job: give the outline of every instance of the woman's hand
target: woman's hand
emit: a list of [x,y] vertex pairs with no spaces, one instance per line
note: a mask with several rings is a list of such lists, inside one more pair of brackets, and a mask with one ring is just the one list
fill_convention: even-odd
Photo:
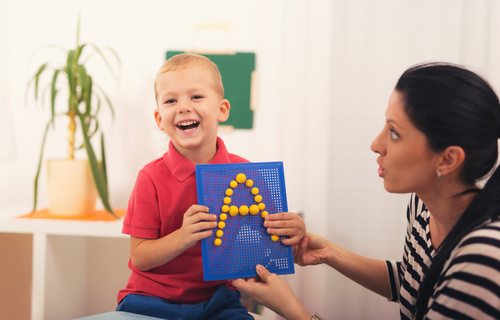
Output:
[[274,273],[270,273],[266,268],[261,265],[257,265],[256,270],[262,282],[257,281],[255,278],[247,279],[248,280],[240,279],[233,280],[233,284],[237,289],[246,293],[255,301],[266,306],[288,320],[309,320],[313,316],[304,307],[301,302],[297,299],[287,282]]
[[330,258],[332,254],[330,249],[327,245],[326,241],[323,237],[311,233],[307,233],[298,246],[298,247],[294,252],[294,258],[295,262],[301,266],[314,265],[324,263]]

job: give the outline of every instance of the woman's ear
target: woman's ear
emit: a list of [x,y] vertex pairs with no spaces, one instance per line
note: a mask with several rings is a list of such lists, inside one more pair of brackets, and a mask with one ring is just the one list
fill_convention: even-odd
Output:
[[230,104],[228,100],[226,99],[222,99],[221,102],[219,110],[219,114],[217,118],[218,122],[223,122],[227,120],[229,116],[230,106]]
[[461,147],[457,146],[449,146],[442,152],[437,166],[437,171],[443,176],[457,171],[461,167],[465,160],[465,152]]
[[161,115],[158,108],[157,107],[154,111],[154,114],[155,120],[159,129],[161,130],[165,130],[164,129],[161,123],[162,119]]

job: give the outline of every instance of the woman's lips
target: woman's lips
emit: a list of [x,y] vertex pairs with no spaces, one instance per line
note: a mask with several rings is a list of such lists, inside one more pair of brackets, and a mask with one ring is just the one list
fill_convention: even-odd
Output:
[[381,177],[383,178],[385,175],[385,169],[380,166],[378,170],[378,174],[380,178]]

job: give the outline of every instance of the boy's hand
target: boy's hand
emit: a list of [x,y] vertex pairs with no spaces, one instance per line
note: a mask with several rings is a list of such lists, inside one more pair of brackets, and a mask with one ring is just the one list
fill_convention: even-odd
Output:
[[288,239],[285,238],[280,241],[286,245],[296,245],[301,242],[306,233],[306,227],[304,222],[302,218],[295,213],[289,212],[283,212],[285,213],[270,214],[265,217],[264,225],[267,229],[267,233],[280,236],[288,236]]
[[205,206],[198,205],[194,204],[188,209],[184,215],[182,227],[179,230],[182,242],[185,246],[187,248],[193,247],[199,240],[209,237],[212,233],[212,230],[208,230],[217,227],[217,221],[216,223],[217,216],[212,214],[208,214],[209,208]]
[[192,205],[186,212],[183,217],[182,227],[159,239],[150,239],[131,237],[130,247],[131,246],[130,256],[133,266],[142,271],[147,271],[166,264],[170,262],[189,248],[194,246],[200,240],[209,237],[212,233],[211,229],[217,226],[216,216],[212,214],[208,214],[209,208],[204,206],[196,205]]

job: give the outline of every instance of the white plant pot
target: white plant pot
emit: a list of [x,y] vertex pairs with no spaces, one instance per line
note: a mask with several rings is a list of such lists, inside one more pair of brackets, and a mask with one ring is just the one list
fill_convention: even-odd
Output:
[[87,160],[47,160],[47,189],[49,200],[49,210],[51,214],[62,216],[74,216],[88,214],[94,212],[97,196],[97,192],[89,164]]

